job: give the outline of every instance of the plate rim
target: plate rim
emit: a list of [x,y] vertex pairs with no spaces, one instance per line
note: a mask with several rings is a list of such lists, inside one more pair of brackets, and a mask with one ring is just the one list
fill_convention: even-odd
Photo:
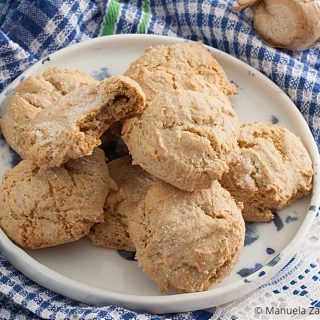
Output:
[[[288,244],[272,261],[279,259],[275,265],[267,264],[248,276],[222,287],[214,288],[208,291],[191,293],[180,293],[164,296],[148,296],[128,294],[112,291],[91,286],[69,278],[43,265],[33,258],[9,239],[0,228],[0,251],[9,262],[29,278],[43,287],[80,302],[89,303],[94,305],[115,304],[134,310],[147,312],[160,313],[188,311],[197,310],[214,306],[231,301],[250,292],[269,280],[274,275],[291,259],[299,245],[303,242],[305,236],[311,227],[319,207],[320,195],[320,181],[318,173],[314,178],[313,190],[310,202],[316,208],[309,209],[297,232]],[[156,40],[167,44],[181,42],[190,40],[166,36],[139,34],[122,34],[100,37],[71,45],[50,54],[28,68],[3,90],[0,96],[0,106],[7,97],[6,93],[16,86],[22,77],[31,73],[42,64],[49,56],[51,61],[76,50],[80,50],[89,46],[116,40],[125,41],[131,39],[152,41]],[[271,89],[282,93],[282,98],[286,100],[286,108],[290,108],[297,120],[297,126],[301,127],[306,134],[309,147],[309,152],[313,160],[314,171],[317,173],[320,162],[319,152],[309,127],[302,115],[290,98],[273,82],[259,71],[242,61],[226,53],[206,45],[206,47],[216,54],[222,56],[231,62],[239,65],[246,70],[250,70],[253,74],[269,85]],[[229,299],[220,299],[225,293],[229,293]],[[234,293],[240,286],[242,290],[241,295]],[[262,278],[258,276],[262,271],[266,272]]]

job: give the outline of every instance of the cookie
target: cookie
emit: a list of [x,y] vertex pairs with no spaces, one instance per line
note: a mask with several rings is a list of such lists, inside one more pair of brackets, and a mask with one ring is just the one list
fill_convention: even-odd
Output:
[[130,238],[128,230],[127,220],[137,208],[137,207],[152,183],[156,180],[153,177],[144,171],[138,166],[134,166],[133,167],[130,156],[119,158],[108,163],[108,167],[111,178],[116,182],[118,188],[107,196],[105,204],[105,218],[104,222],[94,225],[89,235],[88,236],[94,245],[110,248],[131,251],[135,251],[135,247]]
[[94,84],[99,82],[85,72],[77,69],[63,68],[54,68],[50,68],[42,73],[42,77],[47,81],[51,83],[61,95],[65,95],[75,90],[80,89],[90,84]]
[[131,78],[139,83],[146,96],[146,100],[150,102],[158,96],[163,94],[163,92],[172,91],[179,89],[201,92],[214,96],[224,101],[228,98],[220,89],[216,84],[207,82],[204,77],[191,71],[183,71],[170,68],[158,67],[152,70],[143,66],[132,74]]
[[53,246],[77,240],[89,233],[93,224],[103,220],[103,207],[105,199],[110,189],[114,187],[114,183],[109,176],[108,170],[105,160],[104,152],[100,149],[96,149],[91,156],[86,157],[68,162],[63,167],[43,170],[28,160],[23,160],[14,168],[9,170],[4,174],[0,190],[0,226],[11,240],[22,247],[35,249]]
[[235,85],[229,82],[223,69],[212,53],[205,48],[200,42],[184,42],[171,45],[160,45],[146,49],[143,55],[131,64],[125,75],[135,79],[143,66],[151,71],[155,71],[158,68],[169,68],[201,75],[206,81],[219,87],[222,92],[228,95],[237,93]]
[[240,162],[231,168],[229,172],[224,175],[221,181],[223,187],[227,189],[236,200],[244,203],[243,216],[246,221],[263,222],[269,221],[273,219],[273,210],[280,210],[286,207],[293,201],[310,193],[312,186],[312,180],[313,172],[311,159],[301,140],[287,129],[270,124],[256,123],[247,123],[242,125],[238,142],[241,150],[241,155]]
[[229,103],[218,98],[201,93],[184,90],[177,90],[166,92],[154,99],[139,117],[130,119],[125,122],[122,131],[122,136],[132,156],[134,164],[138,164],[145,170],[154,176],[183,190],[189,191],[210,188],[213,180],[221,178],[222,174],[228,170],[230,165],[238,161],[240,150],[237,144],[239,129],[238,117]]
[[58,103],[62,96],[88,85],[97,83],[98,82],[84,72],[78,70],[62,68],[50,68],[43,73],[34,77],[30,77],[23,81],[17,87],[11,99],[7,109],[1,121],[1,130],[10,146],[24,159],[28,151],[26,137],[30,124],[39,111],[46,108],[50,108]]
[[58,104],[50,108],[46,108],[37,113],[30,123],[29,130],[26,134],[26,143],[24,147],[24,155],[38,165],[44,167],[48,167],[59,166],[71,159],[76,159],[91,154],[95,148],[101,144],[100,136],[114,123],[122,119],[134,116],[140,113],[145,106],[145,97],[139,85],[134,81],[127,77],[119,76],[113,76],[98,83],[75,90],[61,97]]
[[138,207],[129,218],[128,222],[129,232],[136,249],[136,257],[144,272],[157,283],[161,291],[166,291],[172,288],[188,292],[203,291],[209,289],[213,284],[218,282],[228,275],[238,260],[243,245],[245,229],[240,207],[235,202],[227,191],[220,186],[219,182],[215,181],[210,189],[198,191],[191,193],[180,190],[163,182],[157,182],[153,184]]

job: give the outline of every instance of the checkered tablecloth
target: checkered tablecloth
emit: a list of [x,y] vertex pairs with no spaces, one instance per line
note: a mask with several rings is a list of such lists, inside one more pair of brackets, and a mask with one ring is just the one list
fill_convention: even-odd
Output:
[[[319,46],[300,53],[276,50],[263,44],[252,27],[252,18],[250,10],[240,13],[232,12],[229,7],[234,1],[212,0],[174,0],[170,1],[156,0],[119,1],[115,0],[55,0],[0,0],[0,91],[24,70],[47,54],[74,43],[103,35],[122,33],[144,33],[177,36],[194,40],[201,40],[205,43],[228,53],[246,62],[266,75],[287,93],[302,113],[309,125],[319,147],[320,143],[320,51]],[[301,248],[293,261],[268,283],[253,293],[226,306],[216,308],[215,313],[200,311],[182,314],[158,316],[147,314],[139,314],[116,306],[94,307],[78,303],[41,287],[25,277],[0,255],[0,319],[104,319],[210,319],[263,319],[252,313],[252,305],[259,299],[265,304],[282,301],[287,304],[320,307],[320,260],[320,218],[310,233],[312,241]],[[292,278],[299,274],[304,281],[299,283],[299,291]],[[270,319],[288,319],[279,317]]]

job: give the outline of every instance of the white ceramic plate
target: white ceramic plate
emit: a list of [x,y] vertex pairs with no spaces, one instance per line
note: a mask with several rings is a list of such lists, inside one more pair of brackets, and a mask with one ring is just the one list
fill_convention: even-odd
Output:
[[[173,291],[166,294],[160,294],[155,284],[145,276],[130,254],[95,247],[86,239],[53,248],[34,250],[22,250],[11,242],[0,229],[0,249],[4,256],[23,273],[41,285],[73,299],[94,305],[116,304],[132,309],[157,313],[197,310],[222,304],[244,295],[268,280],[289,261],[294,254],[299,243],[305,238],[316,214],[320,195],[318,171],[319,157],[317,148],[305,121],[291,100],[273,83],[257,71],[240,61],[222,52],[211,49],[226,71],[229,78],[238,85],[239,95],[231,99],[242,122],[254,120],[277,123],[286,127],[300,137],[311,155],[316,173],[314,180],[314,187],[312,195],[297,202],[279,214],[273,222],[266,224],[247,224],[246,241],[240,260],[229,277],[206,292],[182,294]],[[99,38],[69,47],[53,54],[34,65],[15,80],[0,96],[1,111],[5,110],[8,98],[14,89],[25,77],[37,74],[49,67],[57,66],[79,68],[99,78],[103,78],[110,74],[119,74],[124,72],[132,61],[142,54],[145,48],[159,44],[171,44],[182,40],[159,36],[137,35],[118,35]],[[0,141],[0,176],[7,169],[15,165],[18,159],[2,137]]]

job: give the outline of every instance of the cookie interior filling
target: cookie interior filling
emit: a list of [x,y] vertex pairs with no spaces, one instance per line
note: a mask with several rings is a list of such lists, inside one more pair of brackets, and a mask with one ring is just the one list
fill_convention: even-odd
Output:
[[126,118],[134,116],[137,114],[136,108],[134,107],[136,103],[138,103],[134,96],[130,97],[124,94],[120,94],[115,96],[106,103],[100,108],[95,110],[90,113],[78,123],[79,130],[84,133],[92,136],[99,137],[114,123],[126,117]]

